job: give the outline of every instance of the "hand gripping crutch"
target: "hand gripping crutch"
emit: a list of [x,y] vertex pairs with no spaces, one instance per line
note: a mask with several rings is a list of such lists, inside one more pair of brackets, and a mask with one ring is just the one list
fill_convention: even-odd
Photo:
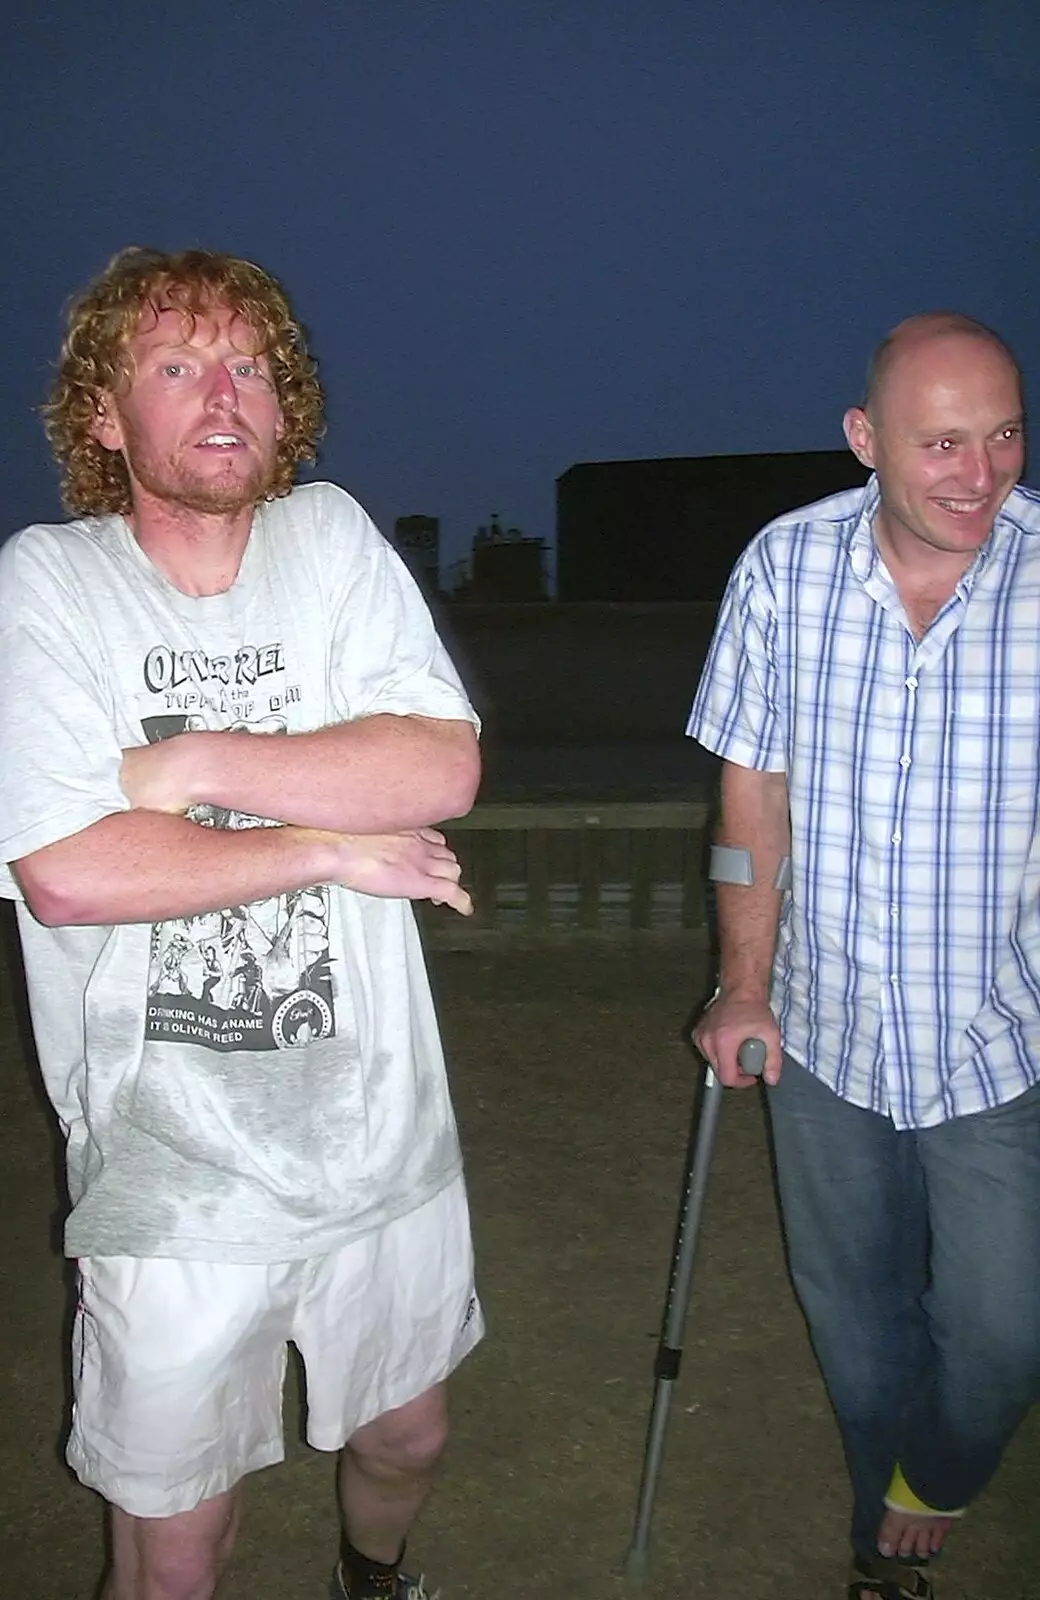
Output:
[[[650,1530],[673,1389],[681,1363],[683,1334],[689,1307],[694,1258],[724,1088],[709,1065],[705,1072],[703,1091],[692,1120],[659,1343],[654,1364],[654,1386],[635,1524],[624,1568],[624,1579],[640,1584],[648,1574]],[[749,1038],[739,1047],[738,1064],[748,1076],[762,1076],[767,1046],[761,1039]]]

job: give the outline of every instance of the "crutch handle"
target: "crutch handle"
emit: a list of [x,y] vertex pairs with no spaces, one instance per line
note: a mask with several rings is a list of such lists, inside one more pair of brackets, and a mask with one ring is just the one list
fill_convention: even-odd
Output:
[[744,1040],[737,1051],[737,1062],[742,1072],[749,1076],[761,1077],[763,1073],[766,1059],[766,1043],[755,1036]]

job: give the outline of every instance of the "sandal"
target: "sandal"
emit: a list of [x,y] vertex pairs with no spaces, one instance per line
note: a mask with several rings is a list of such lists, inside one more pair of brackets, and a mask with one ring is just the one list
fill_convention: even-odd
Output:
[[854,1562],[847,1591],[847,1600],[934,1600],[933,1588],[926,1574],[925,1564],[894,1558],[883,1558],[879,1556],[872,1558],[857,1557]]

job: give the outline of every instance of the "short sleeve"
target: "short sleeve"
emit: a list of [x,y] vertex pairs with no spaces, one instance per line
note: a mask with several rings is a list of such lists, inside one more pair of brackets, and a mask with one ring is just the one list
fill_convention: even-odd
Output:
[[330,497],[324,510],[334,523],[328,533],[335,548],[335,520],[351,513],[359,543],[333,597],[330,624],[329,696],[335,715],[344,719],[381,714],[418,715],[449,720],[466,720],[479,729],[479,722],[454,665],[437,632],[430,610],[404,563],[356,504],[342,494]]
[[84,829],[104,817],[130,807],[118,781],[122,755],[98,638],[62,536],[72,531],[40,527],[13,536],[0,553],[0,896],[21,899],[8,864]]
[[720,758],[754,770],[782,772],[787,768],[779,708],[779,678],[776,661],[776,608],[765,564],[760,558],[761,542],[756,540],[738,563],[729,581],[686,729],[687,734]]

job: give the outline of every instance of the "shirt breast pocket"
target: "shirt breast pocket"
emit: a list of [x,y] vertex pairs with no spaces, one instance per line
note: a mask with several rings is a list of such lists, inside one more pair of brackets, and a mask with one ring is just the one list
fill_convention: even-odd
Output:
[[981,784],[995,800],[999,795],[1005,804],[1013,798],[1033,800],[1040,780],[1040,693],[1033,691],[1010,693],[965,690],[955,698],[947,728],[947,745],[952,757],[952,774],[955,782],[962,777]]
[[1040,732],[1040,692],[1031,689],[1025,692],[992,692],[963,690],[953,699],[953,715],[956,722],[976,730],[988,728],[995,724],[1010,723],[1023,726],[1031,725]]

